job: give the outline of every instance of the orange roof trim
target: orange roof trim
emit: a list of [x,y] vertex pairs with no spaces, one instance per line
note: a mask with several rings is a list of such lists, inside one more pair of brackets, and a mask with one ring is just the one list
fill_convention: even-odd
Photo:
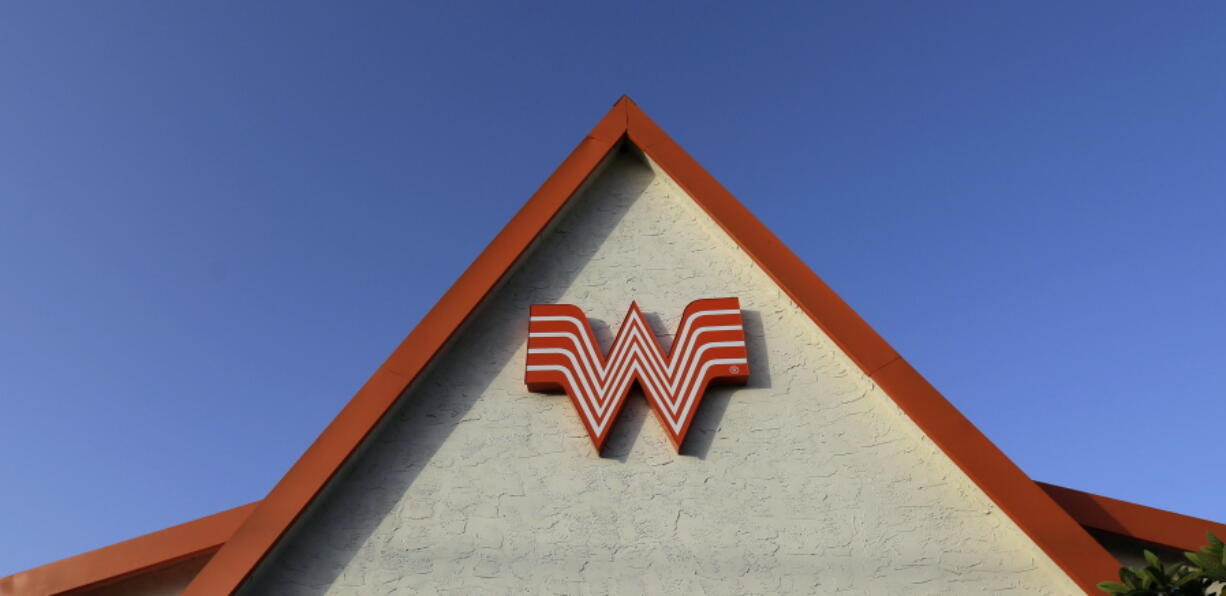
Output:
[[101,548],[0,579],[0,595],[59,594],[100,585],[164,567],[182,560],[220,548],[256,508],[254,502],[136,538]]
[[1179,550],[1195,552],[1208,543],[1206,534],[1209,530],[1219,537],[1226,538],[1226,525],[1202,519],[1063,487],[1040,482],[1036,483],[1083,526],[1134,538]]
[[1098,581],[1115,576],[1118,564],[1095,540],[926,381],[806,265],[629,99],[623,96],[582,141],[365,384],[188,587],[187,596],[210,596],[233,593],[251,574],[410,385],[612,149],[624,140],[634,144],[668,173],[862,369],[878,383],[939,447],[1079,585],[1089,592]]

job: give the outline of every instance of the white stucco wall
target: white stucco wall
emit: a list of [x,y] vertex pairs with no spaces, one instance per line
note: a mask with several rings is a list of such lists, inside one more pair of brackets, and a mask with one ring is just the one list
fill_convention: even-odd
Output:
[[[245,593],[308,594],[632,593],[1075,594],[1080,592],[765,275],[670,179],[633,157],[623,154],[568,209],[552,230],[487,302],[431,370],[411,388],[367,445],[249,581]],[[701,406],[682,455],[676,454],[636,389],[599,458],[566,396],[528,393],[523,383],[526,318],[531,303],[574,303],[605,324],[596,328],[606,347],[632,299],[654,316],[658,332],[672,332],[684,306],[694,298],[738,296],[745,311],[752,375],[748,388],[713,388]]]

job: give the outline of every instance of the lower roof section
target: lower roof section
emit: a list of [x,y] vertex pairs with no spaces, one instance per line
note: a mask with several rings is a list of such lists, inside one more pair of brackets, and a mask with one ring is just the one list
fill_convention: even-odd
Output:
[[1194,551],[1207,544],[1206,532],[1212,532],[1219,537],[1226,538],[1226,524],[1223,524],[1059,486],[1038,482],[1037,484],[1078,522],[1085,527],[1139,540],[1175,550]]
[[160,572],[171,566],[199,561],[192,575],[232,536],[241,523],[247,519],[257,503],[251,503],[49,564],[0,579],[0,596],[19,595],[42,595],[91,592],[114,583]]
[[[107,594],[140,594],[168,583],[185,585],[232,534],[258,503],[256,502],[184,523],[156,532],[22,572],[0,579],[0,595],[46,596],[61,594],[100,596]],[[1166,554],[1196,550],[1205,544],[1207,530],[1226,538],[1226,524],[1220,523],[1059,486],[1035,482],[1125,565],[1140,565],[1140,549],[1147,548]]]

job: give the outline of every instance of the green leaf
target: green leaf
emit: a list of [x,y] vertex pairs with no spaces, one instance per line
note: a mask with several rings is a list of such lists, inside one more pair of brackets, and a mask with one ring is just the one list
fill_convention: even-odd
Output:
[[1184,554],[1188,560],[1198,567],[1203,568],[1205,567],[1206,556],[1201,553],[1196,553],[1188,552]]
[[1226,547],[1226,543],[1225,543],[1220,539],[1211,531],[1206,532],[1209,544],[1211,547],[1220,549]]
[[1096,586],[1101,590],[1110,594],[1124,594],[1130,591],[1129,587],[1117,582],[1101,582]]
[[1226,571],[1226,567],[1219,560],[1216,554],[1201,554],[1197,557],[1203,561],[1202,567],[1207,570],[1212,569],[1217,569]]
[[1202,576],[1200,572],[1194,570],[1189,572],[1185,575],[1182,575],[1179,579],[1175,581],[1175,586],[1182,586],[1194,581],[1201,579]]
[[1126,567],[1122,567],[1119,571],[1119,575],[1122,582],[1132,588],[1138,588],[1142,587],[1143,581],[1137,574],[1137,573]]
[[1136,570],[1136,576],[1140,583],[1135,587],[1142,588],[1147,588],[1154,583],[1154,577],[1150,568],[1147,567]]
[[1160,570],[1162,570],[1162,564],[1160,560],[1157,555],[1152,552],[1148,550],[1144,550],[1143,555],[1146,560],[1151,566],[1155,567]]

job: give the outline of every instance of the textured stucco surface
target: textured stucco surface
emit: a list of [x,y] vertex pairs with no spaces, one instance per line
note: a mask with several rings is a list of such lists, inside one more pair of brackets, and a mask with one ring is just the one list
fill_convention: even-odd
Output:
[[[504,285],[492,295],[430,370],[410,389],[371,439],[245,586],[245,593],[308,594],[633,593],[1076,594],[1080,591],[768,278],[672,181],[632,155],[621,155],[575,200]],[[703,402],[681,455],[676,454],[636,389],[615,426],[602,458],[595,454],[566,396],[528,393],[523,383],[526,318],[531,303],[574,303],[586,310],[606,347],[632,299],[637,300],[660,334],[672,333],[685,304],[696,298],[738,296],[745,311],[752,375],[748,388],[714,388]]]

